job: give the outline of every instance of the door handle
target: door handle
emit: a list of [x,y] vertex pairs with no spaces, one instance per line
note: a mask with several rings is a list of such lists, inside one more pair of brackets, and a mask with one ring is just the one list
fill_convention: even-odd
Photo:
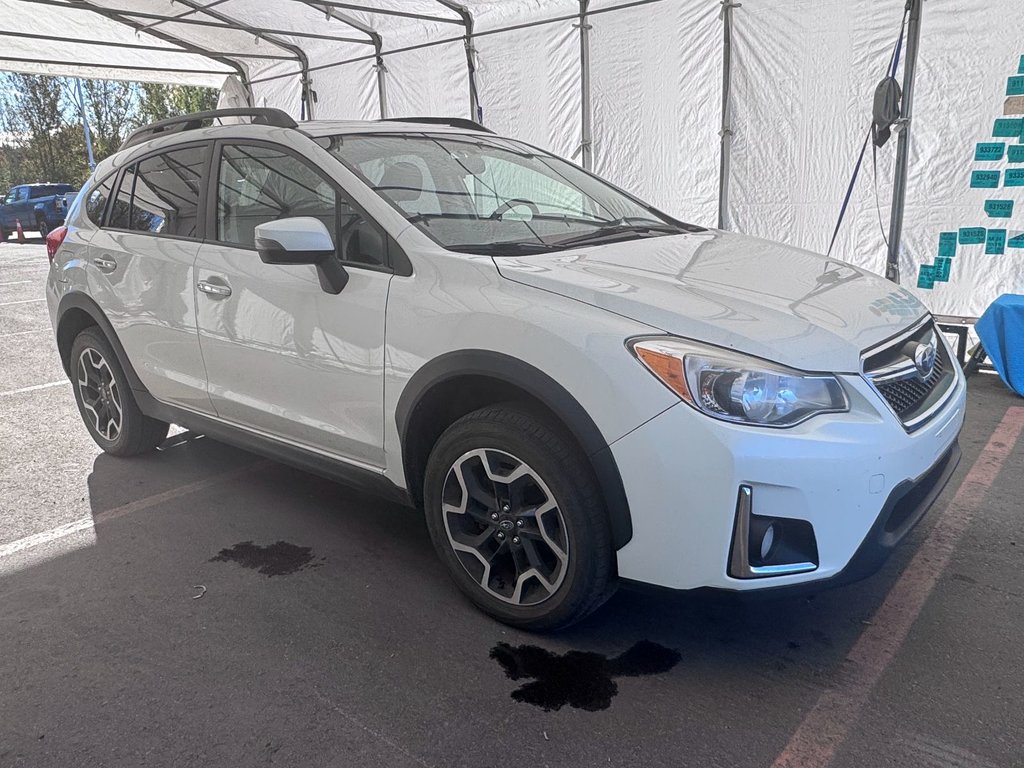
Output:
[[230,287],[226,284],[214,283],[203,280],[198,282],[197,287],[199,291],[212,297],[223,298],[229,297],[232,292]]
[[102,271],[108,273],[112,272],[117,268],[117,264],[115,260],[107,256],[93,258],[93,263]]

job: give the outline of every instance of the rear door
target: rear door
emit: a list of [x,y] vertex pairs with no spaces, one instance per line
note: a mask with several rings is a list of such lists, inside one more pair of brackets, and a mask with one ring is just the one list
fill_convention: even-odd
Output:
[[112,200],[107,207],[104,223],[90,242],[88,271],[91,294],[105,311],[142,382],[156,399],[208,414],[212,409],[206,387],[206,377],[198,342],[195,319],[194,264],[199,249],[205,191],[204,179],[212,147],[209,143],[193,143],[149,155],[125,167],[118,176]]
[[[219,417],[298,445],[375,467],[383,466],[383,355],[385,308],[392,271],[387,267],[386,234],[352,205],[338,184],[300,155],[280,145],[242,141],[222,144],[213,172],[216,192],[211,198],[209,240],[201,246],[197,262],[199,335],[213,403]],[[314,265],[265,265],[253,246],[255,226],[283,217],[313,216],[323,221],[332,235],[350,279],[340,295],[324,293]]]

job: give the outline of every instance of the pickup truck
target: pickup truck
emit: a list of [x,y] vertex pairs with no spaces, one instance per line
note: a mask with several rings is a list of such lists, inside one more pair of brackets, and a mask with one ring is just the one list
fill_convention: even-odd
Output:
[[75,189],[72,185],[56,183],[34,183],[15,186],[8,191],[0,204],[0,241],[6,240],[9,234],[16,231],[18,220],[24,230],[38,230],[41,237],[45,237],[50,230],[62,224],[66,216],[69,203],[68,197],[73,196]]

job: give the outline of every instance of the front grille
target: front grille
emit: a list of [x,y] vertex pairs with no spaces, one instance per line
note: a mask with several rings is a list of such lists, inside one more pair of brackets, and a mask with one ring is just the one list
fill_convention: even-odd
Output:
[[[955,366],[936,326],[930,321],[912,332],[868,353],[864,359],[864,375],[870,383],[908,430],[915,429],[923,425],[951,393],[955,380]],[[935,341],[936,351],[934,366],[930,374],[922,378],[914,363],[913,350],[920,344]]]

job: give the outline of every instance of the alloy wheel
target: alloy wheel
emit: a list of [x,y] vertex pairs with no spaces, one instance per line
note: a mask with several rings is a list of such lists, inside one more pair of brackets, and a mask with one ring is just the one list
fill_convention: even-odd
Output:
[[442,493],[442,514],[449,543],[466,572],[491,596],[513,605],[528,606],[543,602],[557,592],[567,573],[569,558],[568,532],[556,499],[543,479],[525,462],[506,452],[495,449],[477,449],[466,453],[457,459],[448,472]]
[[115,441],[121,433],[123,413],[119,388],[108,363],[100,352],[92,348],[86,348],[79,355],[77,370],[77,383],[84,411],[92,416],[94,422],[93,427],[100,436],[109,441]]

